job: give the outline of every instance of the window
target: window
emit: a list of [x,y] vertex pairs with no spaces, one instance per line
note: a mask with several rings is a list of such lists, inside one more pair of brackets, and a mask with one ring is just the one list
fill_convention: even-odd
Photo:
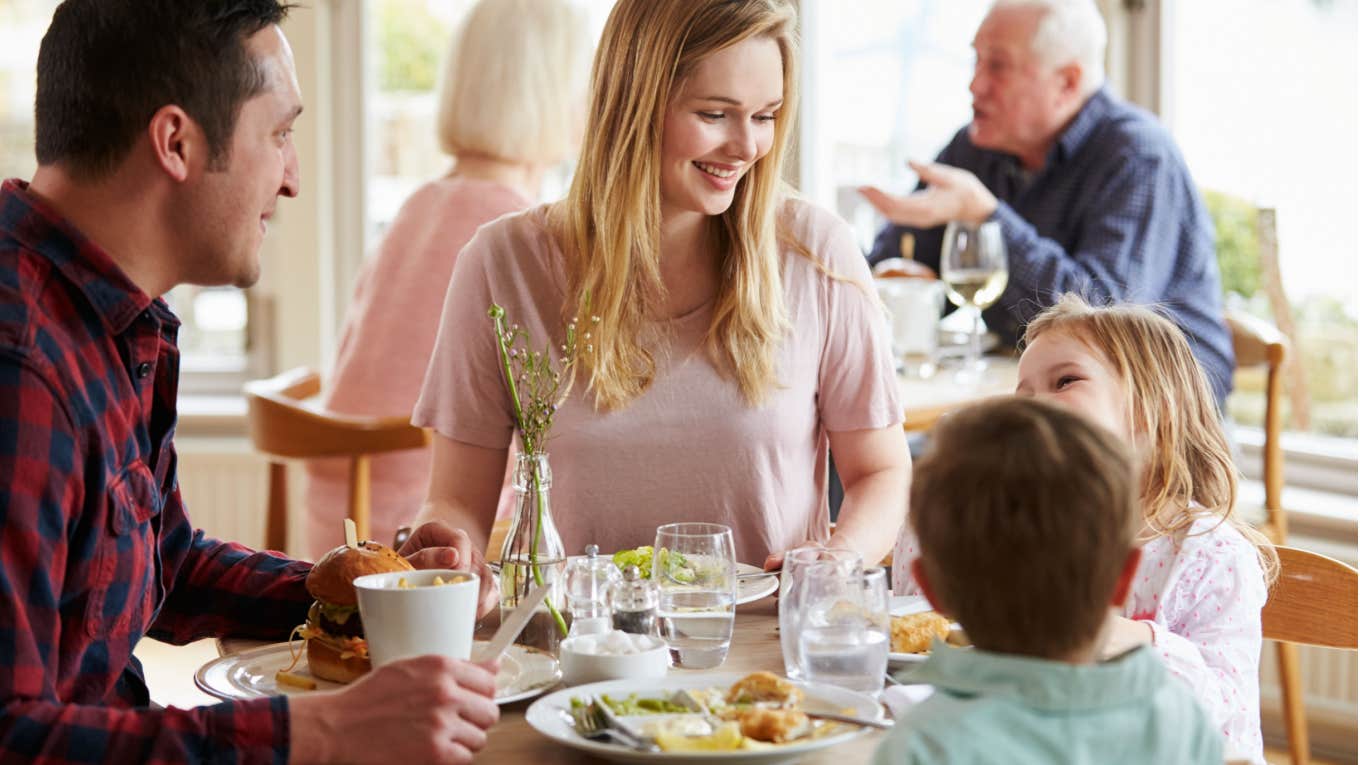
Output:
[[[1162,111],[1198,183],[1205,189],[1220,232],[1220,256],[1229,302],[1284,327],[1293,319],[1293,348],[1303,370],[1286,376],[1285,428],[1314,435],[1346,438],[1353,456],[1357,417],[1357,232],[1354,215],[1360,207],[1357,178],[1357,17],[1355,0],[1197,0],[1163,3]],[[1240,375],[1229,409],[1239,423],[1260,424],[1263,413],[1264,377]],[[1257,207],[1274,209],[1277,218],[1279,279],[1261,265],[1255,215]],[[1286,297],[1289,305],[1270,308],[1271,289]]]
[[[216,393],[236,393],[250,368],[247,335],[249,311],[246,293],[234,288],[207,288],[187,285],[175,288],[164,297],[183,322],[179,342],[182,353],[183,389],[187,392]],[[0,177],[29,179],[36,168],[33,115],[37,56],[41,39],[58,4],[57,0],[6,0],[0,4]]]
[[931,160],[971,117],[968,86],[973,70],[972,37],[992,0],[858,0],[852,4],[836,0],[802,0],[805,78],[802,146],[802,191],[820,204],[836,211],[854,226],[863,248],[867,250],[883,221],[855,189],[867,182],[898,193],[910,192],[917,180],[906,166],[907,159]]
[[[475,5],[476,0],[367,0],[364,4],[364,27],[368,30],[371,55],[366,57],[363,77],[368,95],[365,126],[366,183],[364,239],[370,252],[407,197],[421,185],[450,171],[453,161],[440,150],[437,138],[438,84],[444,68],[451,37],[466,12]],[[571,168],[569,162],[546,174],[540,196],[544,200],[559,198],[567,189]],[[598,36],[614,0],[576,0],[586,10],[591,28]]]

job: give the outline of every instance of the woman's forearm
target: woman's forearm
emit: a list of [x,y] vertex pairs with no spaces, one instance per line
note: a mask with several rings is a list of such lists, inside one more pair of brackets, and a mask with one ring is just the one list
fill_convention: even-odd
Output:
[[829,542],[829,546],[849,548],[860,553],[866,565],[883,560],[891,551],[898,532],[906,517],[907,491],[909,468],[895,466],[863,475],[853,483],[845,486],[845,492],[835,530]]

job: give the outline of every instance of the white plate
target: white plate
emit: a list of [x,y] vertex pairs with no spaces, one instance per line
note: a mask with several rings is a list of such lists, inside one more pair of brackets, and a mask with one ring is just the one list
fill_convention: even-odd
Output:
[[[276,682],[275,673],[286,668],[293,662],[288,643],[278,643],[218,658],[202,666],[195,675],[195,683],[204,692],[225,700],[258,698],[284,694],[307,693],[311,691]],[[548,654],[515,643],[501,657],[500,671],[496,679],[496,703],[504,704],[537,696],[560,681],[561,675],[557,660]],[[344,685],[312,677],[304,655],[294,669],[293,673],[316,680],[318,690],[337,690]],[[295,646],[301,650],[302,642],[297,642]],[[477,640],[474,646],[485,642]]]
[[[892,616],[897,616],[928,611],[932,610],[932,605],[922,596],[891,596],[889,606],[889,611]],[[929,658],[929,653],[908,653],[890,652],[888,656],[889,664],[912,664],[924,662]]]
[[[736,602],[738,605],[757,601],[776,592],[779,587],[779,580],[777,572],[772,572],[765,576],[755,577],[737,581],[737,598]],[[760,573],[763,569],[754,565],[743,563],[737,563],[736,568],[737,575]]]
[[[586,698],[596,694],[625,695],[632,693],[643,695],[664,696],[676,690],[731,686],[745,674],[673,673],[665,678],[649,680],[623,680],[595,683],[557,691],[535,701],[526,712],[526,721],[541,734],[559,743],[611,761],[626,762],[663,762],[669,765],[695,765],[719,762],[764,765],[794,761],[811,752],[841,744],[864,733],[867,729],[848,726],[846,732],[768,749],[721,752],[641,752],[618,745],[587,740],[578,735],[560,713],[569,709],[572,697]],[[806,708],[817,711],[842,711],[849,707],[856,716],[872,719],[883,719],[882,710],[877,701],[867,695],[824,684],[798,683],[807,693]],[[625,718],[635,723],[646,718]]]
[[[778,572],[772,572],[767,575],[743,580],[739,579],[737,583],[737,605],[754,602],[772,594],[778,590],[779,586]],[[762,573],[763,569],[755,565],[743,563],[736,563],[736,571],[737,575]],[[499,574],[499,566],[497,562],[491,562],[488,565]],[[570,556],[570,561],[583,556]]]

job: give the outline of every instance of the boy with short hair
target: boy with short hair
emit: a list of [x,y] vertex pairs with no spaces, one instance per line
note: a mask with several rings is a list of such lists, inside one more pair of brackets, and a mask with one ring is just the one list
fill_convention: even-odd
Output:
[[920,542],[921,556],[911,564],[914,578],[935,608],[959,621],[974,647],[966,650],[936,642],[929,660],[912,673],[912,680],[936,686],[933,696],[905,713],[877,751],[876,763],[1223,763],[1221,737],[1188,691],[1173,681],[1147,645],[1104,662],[1096,662],[1111,609],[1126,598],[1141,554],[1134,537],[1141,519],[1135,463],[1118,438],[1080,416],[1034,399],[1008,398],[973,406],[939,423],[930,452],[919,463],[911,493],[911,522]]

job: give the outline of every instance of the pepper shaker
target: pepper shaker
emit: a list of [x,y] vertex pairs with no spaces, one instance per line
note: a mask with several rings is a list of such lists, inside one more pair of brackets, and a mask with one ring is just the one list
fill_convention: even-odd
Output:
[[651,580],[644,578],[636,565],[629,565],[624,567],[621,581],[617,582],[611,592],[611,605],[613,628],[635,634],[656,635],[656,621],[659,598],[655,585]]

